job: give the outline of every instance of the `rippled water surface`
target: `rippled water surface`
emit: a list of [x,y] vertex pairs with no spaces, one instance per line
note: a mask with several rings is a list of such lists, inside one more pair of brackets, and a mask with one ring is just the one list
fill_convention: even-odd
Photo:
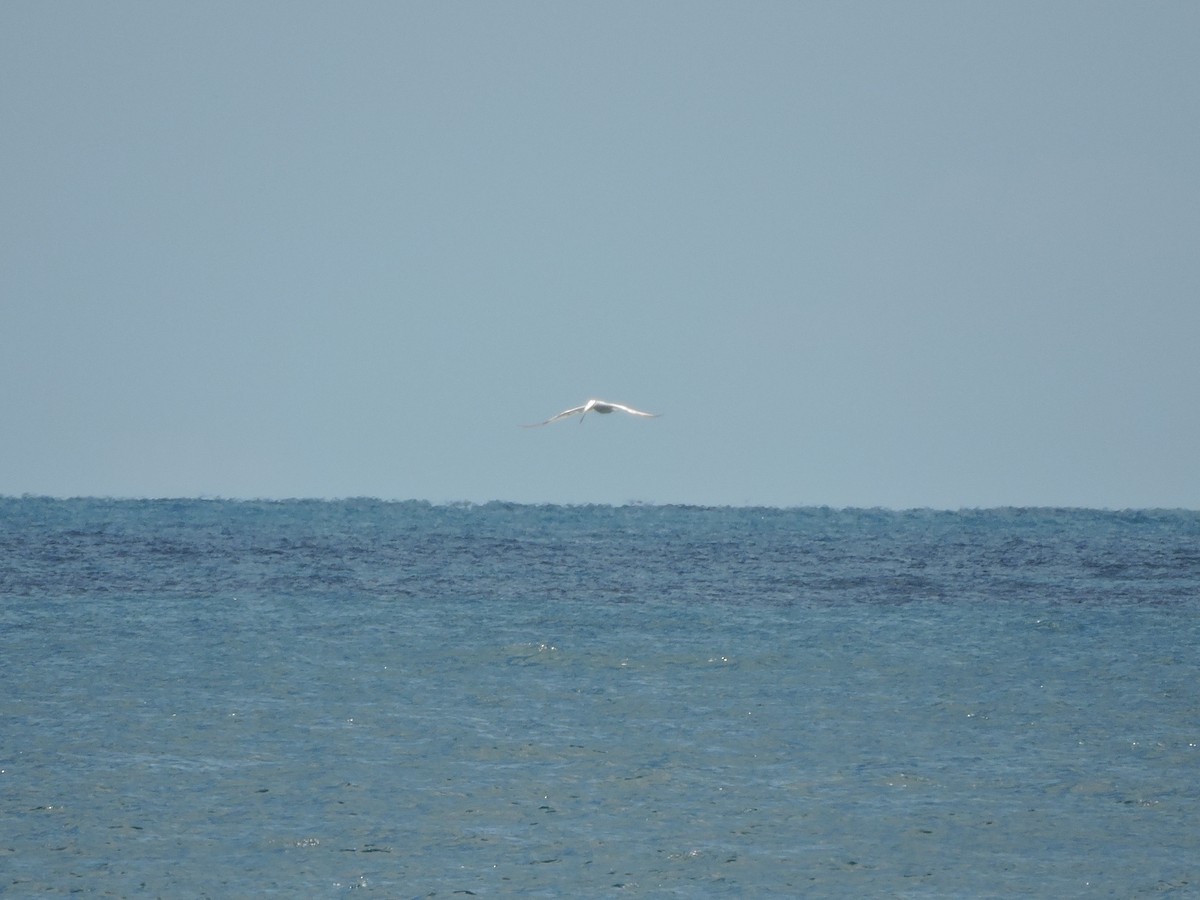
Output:
[[44,500],[0,498],[0,891],[16,896],[77,892],[123,896],[484,896],[1200,896],[1200,513],[1045,510],[914,512],[626,507],[432,506],[417,503]]

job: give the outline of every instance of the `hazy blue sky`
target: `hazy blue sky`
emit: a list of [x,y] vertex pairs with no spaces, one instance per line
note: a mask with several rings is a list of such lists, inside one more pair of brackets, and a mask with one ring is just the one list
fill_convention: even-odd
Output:
[[[2,2],[0,23],[0,494],[406,498],[410,499],[933,507],[1047,505],[1200,507],[1200,4],[1192,2],[509,2]],[[595,395],[664,414],[653,421],[614,416],[519,429]]]

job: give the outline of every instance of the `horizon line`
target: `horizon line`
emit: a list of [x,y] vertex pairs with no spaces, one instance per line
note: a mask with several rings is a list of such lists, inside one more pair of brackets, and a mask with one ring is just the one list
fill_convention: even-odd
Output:
[[0,501],[37,500],[59,502],[81,501],[189,503],[223,502],[228,503],[329,503],[368,502],[380,504],[418,504],[433,507],[463,508],[489,506],[556,507],[661,508],[798,510],[960,513],[1010,510],[1067,512],[1076,511],[1121,513],[1142,512],[1200,512],[1200,509],[1183,506],[1103,506],[1036,504],[1013,504],[942,506],[899,506],[819,503],[772,504],[768,503],[715,503],[631,500],[616,503],[593,501],[527,501],[500,499],[481,501],[464,499],[452,500],[431,500],[427,498],[388,498],[370,495],[304,496],[231,496],[211,494],[187,495],[151,495],[49,494],[25,492],[21,494],[0,493]]

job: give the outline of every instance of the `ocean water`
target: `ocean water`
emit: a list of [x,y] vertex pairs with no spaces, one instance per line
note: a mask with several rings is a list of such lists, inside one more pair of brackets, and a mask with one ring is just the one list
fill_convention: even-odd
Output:
[[964,512],[656,507],[436,506],[420,503],[51,500],[0,498],[0,893],[17,897],[74,893],[117,897],[378,896],[1079,897],[1200,896],[1200,512],[1019,509]]

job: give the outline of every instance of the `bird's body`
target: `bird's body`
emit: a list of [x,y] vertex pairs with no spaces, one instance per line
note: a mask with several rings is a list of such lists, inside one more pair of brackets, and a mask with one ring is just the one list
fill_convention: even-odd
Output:
[[526,425],[521,427],[538,427],[579,414],[581,424],[587,412],[595,412],[601,414],[608,414],[616,410],[640,417],[657,417],[659,414],[645,412],[620,404],[597,399],[589,399],[586,404],[569,409],[557,414],[542,422]]

